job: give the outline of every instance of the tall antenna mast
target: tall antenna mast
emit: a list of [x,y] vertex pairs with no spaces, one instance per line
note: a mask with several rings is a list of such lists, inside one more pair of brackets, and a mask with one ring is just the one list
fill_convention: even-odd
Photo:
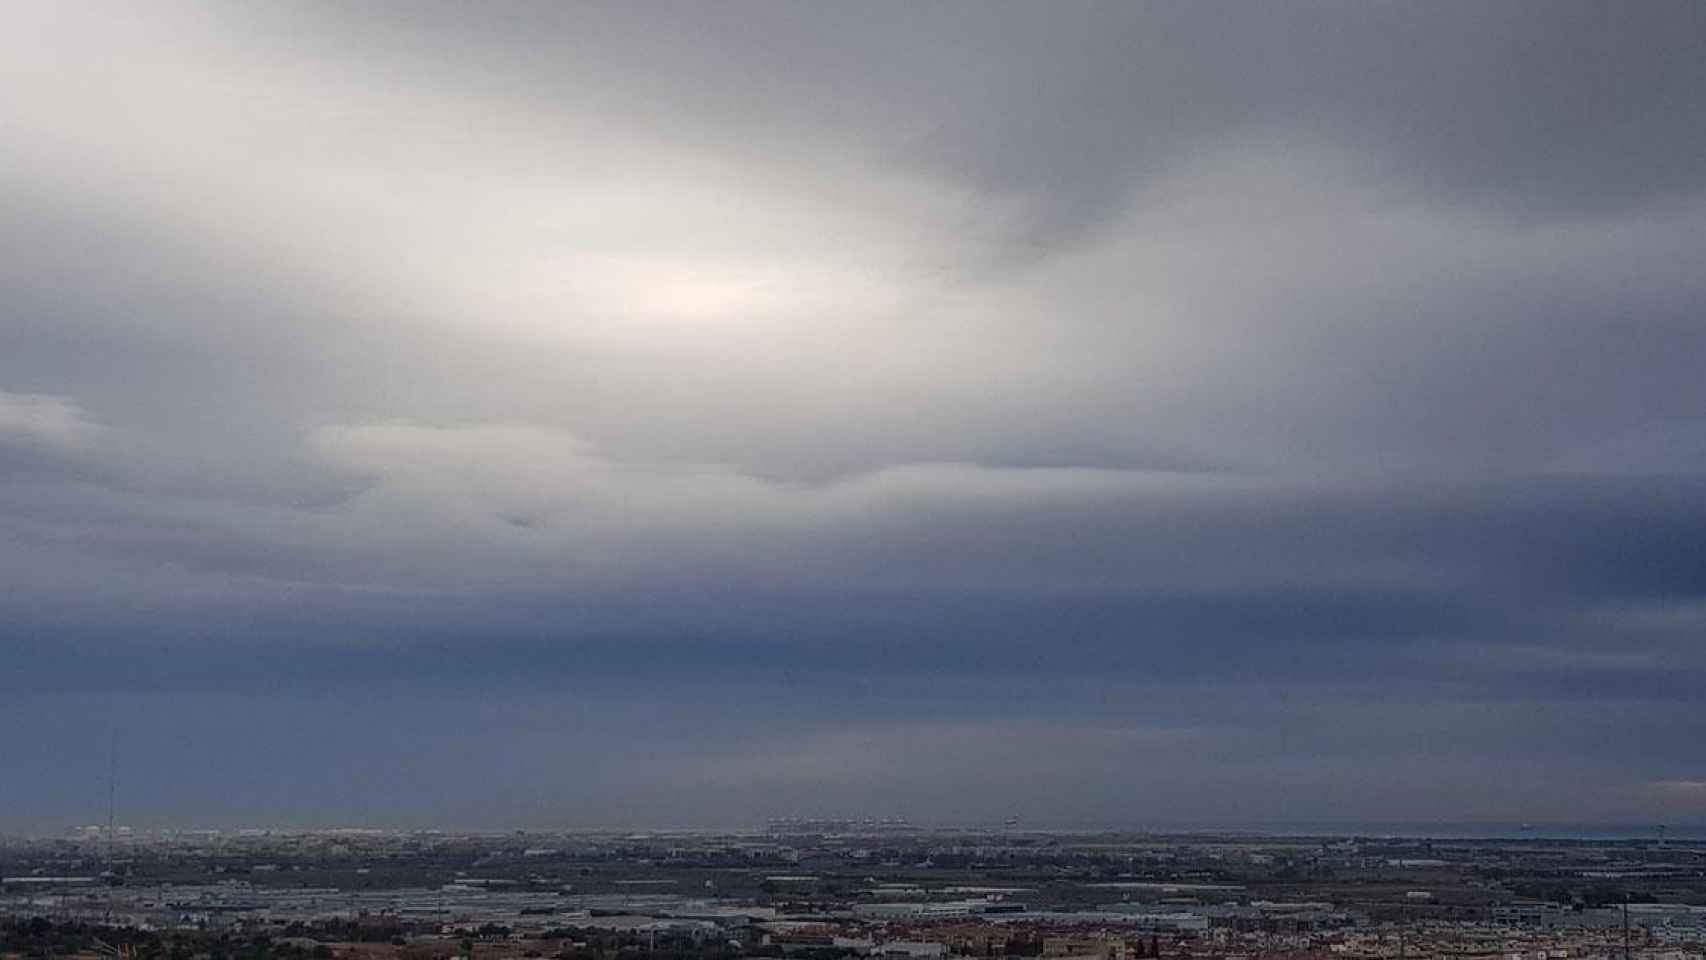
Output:
[[108,888],[105,893],[105,922],[110,926],[112,922],[112,913],[113,899],[111,887],[116,881],[116,866],[114,850],[115,835],[116,781],[116,750],[117,728],[116,723],[110,728],[109,747],[106,847],[106,875],[105,880]]
[[116,877],[116,865],[114,853],[115,838],[116,780],[116,742],[117,734],[115,725],[111,731],[109,746],[108,799],[106,848],[107,870],[109,877]]
[[1629,906],[1629,895],[1626,890],[1622,910],[1623,942],[1623,960],[1630,960],[1630,945]]

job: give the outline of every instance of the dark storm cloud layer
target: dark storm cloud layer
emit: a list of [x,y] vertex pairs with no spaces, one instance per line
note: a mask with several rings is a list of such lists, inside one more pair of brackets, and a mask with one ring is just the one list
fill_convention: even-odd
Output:
[[0,656],[0,830],[78,821],[97,771],[79,747],[123,731],[136,819],[151,822],[744,823],[772,813],[880,812],[1069,823],[1323,818],[1706,818],[1700,743],[1706,673],[1706,64],[1701,5],[1637,4],[458,5],[158,6],[149,15],[44,4],[9,9],[0,88]]
[[[113,648],[100,622],[33,640],[14,632],[14,690],[118,688],[145,690],[263,688],[288,676],[310,687],[465,684],[555,686],[578,677],[656,673],[958,673],[971,663],[991,675],[1081,674],[1089,664],[1101,676],[1359,681],[1376,675],[1395,688],[1448,682],[1503,696],[1499,683],[1554,682],[1572,690],[1643,685],[1651,697],[1692,699],[1702,661],[1693,644],[1706,570],[1696,545],[1706,538],[1706,487],[1699,479],[1511,482],[1468,490],[1390,489],[1285,495],[1116,497],[1049,511],[954,507],[897,514],[894,530],[814,532],[807,546],[759,536],[739,547],[746,566],[713,565],[684,578],[668,569],[565,596],[555,570],[533,583],[519,570],[485,591],[351,592],[308,579],[337,558],[217,539],[218,530],[173,526],[151,536],[133,523],[131,542],[100,542],[111,559],[172,562],[209,574],[234,571],[297,589],[128,626],[129,644]],[[822,570],[791,570],[809,548]],[[265,644],[231,642],[243,634],[273,634]],[[246,622],[268,600],[265,624]]]

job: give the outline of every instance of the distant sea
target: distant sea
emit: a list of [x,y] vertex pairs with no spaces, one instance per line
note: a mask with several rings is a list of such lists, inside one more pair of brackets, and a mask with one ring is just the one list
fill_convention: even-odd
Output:
[[1271,836],[1378,837],[1409,839],[1519,839],[1656,841],[1662,837],[1666,840],[1706,840],[1706,823],[1665,824],[1662,833],[1658,823],[1568,823],[1536,822],[1529,824],[1514,822],[1409,822],[1301,821],[1218,827],[1151,827],[1162,832],[1244,832]]

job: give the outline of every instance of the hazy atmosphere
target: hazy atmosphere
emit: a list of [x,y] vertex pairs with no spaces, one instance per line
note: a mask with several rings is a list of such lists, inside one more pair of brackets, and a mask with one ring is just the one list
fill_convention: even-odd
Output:
[[119,823],[150,825],[724,826],[795,814],[1124,826],[1332,820],[1706,822],[1706,8],[1695,0],[1583,3],[60,3],[0,2],[0,832],[48,832],[104,819],[112,772]]

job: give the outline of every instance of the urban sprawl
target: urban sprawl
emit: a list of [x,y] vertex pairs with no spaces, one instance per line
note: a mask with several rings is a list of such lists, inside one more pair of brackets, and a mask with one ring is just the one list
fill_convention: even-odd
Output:
[[152,832],[93,826],[57,838],[0,840],[0,958],[66,957],[123,960],[734,960],[746,957],[796,957],[804,960],[1034,957],[1106,960],[1706,960],[1706,842],[1686,840],[1414,839],[1226,834],[1050,833],[1018,829],[925,830],[900,821],[786,820],[749,833],[643,832],[238,831]]

